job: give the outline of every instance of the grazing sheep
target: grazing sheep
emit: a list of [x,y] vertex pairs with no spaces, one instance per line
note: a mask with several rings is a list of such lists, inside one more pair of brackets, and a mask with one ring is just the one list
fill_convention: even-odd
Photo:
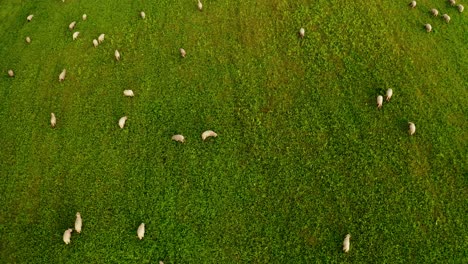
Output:
[[206,130],[208,131],[203,132],[201,136],[203,141],[209,137],[217,137],[217,133],[215,133],[215,132],[211,130]]
[[99,44],[97,40],[95,39],[93,39],[93,43],[94,47],[97,47]]
[[129,117],[125,116],[120,118],[118,124],[119,122],[119,126],[122,130],[124,128],[126,121],[128,118]]
[[13,71],[13,70],[9,69],[11,70],[8,70],[8,73],[9,77],[14,77],[15,75]]
[[448,0],[448,1],[451,6],[455,6],[456,5],[456,1],[454,0]]
[[76,40],[79,35],[80,32],[77,32],[73,33],[73,40]]
[[305,29],[304,28],[300,28],[299,32],[299,36],[302,38],[304,38],[305,34]]
[[125,90],[124,89],[123,94],[128,97],[133,97],[134,95],[133,91],[131,90]]
[[98,38],[98,42],[101,43],[104,41],[105,35],[106,34],[101,34]]
[[87,15],[85,13],[84,15],[83,13],[82,18],[83,21],[87,19]]
[[182,58],[185,58],[186,56],[186,51],[182,48],[180,48],[180,53]]
[[415,8],[417,4],[416,1],[411,1],[413,2],[410,2],[409,6],[412,8]]
[[140,14],[141,18],[144,19],[145,19],[146,15],[145,16],[145,12],[141,11]]
[[444,13],[443,18],[447,23],[449,23],[451,18],[449,18],[451,17],[446,14],[445,15]]
[[82,220],[81,216],[79,212],[76,213],[75,229],[78,233],[81,233],[82,224]]
[[74,21],[70,23],[69,28],[71,30],[73,30],[75,28],[76,22],[77,21]]
[[185,141],[185,139],[183,135],[178,134],[178,135],[171,136],[173,137],[171,139],[178,142],[184,143]]
[[386,93],[386,100],[387,102],[390,101],[391,98],[393,94],[393,90],[392,89],[388,89]]
[[425,24],[425,28],[427,32],[431,32],[432,30],[432,26],[429,24]]
[[59,82],[63,81],[65,79],[66,73],[66,69],[62,69],[64,70],[60,73],[59,78]]
[[26,37],[26,39],[25,39],[27,43],[31,43],[31,41],[30,37]]
[[141,224],[140,225],[137,230],[137,234],[139,239],[142,240],[144,236],[145,230],[145,224],[143,223]]
[[460,11],[460,13],[464,11],[464,6],[460,4],[457,6],[459,13]]
[[415,124],[411,122],[407,123],[409,124],[409,134],[412,135],[415,133],[416,129]]
[[71,232],[74,231],[70,228],[66,230],[65,231],[63,235],[63,241],[66,243],[64,244],[68,244],[72,241],[70,241],[71,236]]
[[431,9],[431,14],[434,16],[438,16],[439,12],[437,9]]
[[347,234],[345,237],[344,241],[343,242],[343,251],[346,253],[348,253],[350,248],[350,236],[351,238],[350,234]]
[[118,50],[115,50],[115,57],[118,62],[120,59],[120,54]]
[[199,11],[202,11],[203,6],[200,0],[198,0],[198,4],[197,4]]
[[379,95],[377,98],[377,107],[379,110],[382,106],[383,102],[383,96]]
[[52,128],[55,128],[56,124],[56,117],[54,113],[51,113],[51,117],[50,122]]
[[32,15],[30,15],[27,17],[27,21],[30,22],[34,16],[35,15],[30,14]]

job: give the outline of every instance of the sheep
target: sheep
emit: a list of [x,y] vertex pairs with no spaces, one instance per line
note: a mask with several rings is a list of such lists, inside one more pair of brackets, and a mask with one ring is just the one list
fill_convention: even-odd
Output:
[[173,135],[171,139],[178,142],[185,143],[185,139],[183,135],[177,134],[179,135]]
[[305,29],[304,28],[300,28],[299,33],[300,38],[304,38],[305,34]]
[[76,21],[74,21],[70,23],[69,28],[71,30],[73,30],[76,24]]
[[94,47],[97,47],[99,44],[97,40],[95,39],[93,39],[93,43]]
[[27,39],[25,39],[27,43],[31,43],[31,40],[29,36],[27,37],[25,38]]
[[142,240],[144,236],[145,230],[145,224],[143,223],[141,224],[140,225],[137,230],[137,234],[139,239]]
[[464,10],[464,6],[460,4],[457,6],[459,12],[462,13]]
[[30,14],[32,15],[30,15],[27,17],[27,21],[30,22],[34,16],[35,15]]
[[72,241],[70,241],[71,236],[71,232],[74,231],[70,228],[66,230],[65,231],[63,235],[63,241],[66,243],[64,244],[68,244]]
[[416,129],[416,127],[414,123],[410,122],[407,124],[409,125],[409,129],[408,131],[410,135],[413,135],[415,133]]
[[215,132],[211,130],[206,130],[208,131],[203,132],[201,136],[203,141],[209,137],[216,137],[218,136],[216,132],[215,134]]
[[8,73],[9,77],[14,77],[15,75],[13,71],[13,70],[9,69],[11,70],[8,70]]
[[77,233],[81,233],[82,225],[82,220],[81,216],[79,212],[76,213],[75,229]]
[[449,23],[451,18],[449,18],[451,17],[446,14],[445,15],[444,13],[443,18],[447,23]]
[[203,6],[200,0],[198,0],[198,4],[197,4],[199,11],[202,11]]
[[115,50],[115,57],[117,61],[119,61],[121,56],[120,55],[119,51],[117,50]]
[[134,95],[133,91],[131,90],[124,90],[123,92],[124,96],[131,97],[135,96]]
[[56,124],[56,117],[54,113],[51,113],[51,117],[50,122],[52,128],[55,128]]
[[348,253],[350,248],[350,239],[351,235],[349,234],[348,233],[345,237],[345,238],[343,242],[343,251],[346,253]]
[[62,69],[64,70],[60,73],[59,78],[59,82],[63,81],[65,79],[66,73],[66,69]]
[[434,16],[438,16],[439,12],[437,9],[431,9],[431,14]]
[[409,6],[412,8],[415,8],[417,4],[416,1],[411,1],[413,2],[410,2]]
[[141,11],[140,14],[141,18],[144,19],[145,19],[146,15],[145,16],[145,12]]
[[73,40],[76,40],[80,33],[81,32],[77,32],[73,33]]
[[448,1],[451,6],[455,6],[456,5],[456,1],[454,0],[448,0]]
[[122,130],[124,128],[126,121],[128,118],[129,117],[125,116],[120,118],[118,124],[119,122],[119,126]]
[[186,56],[186,51],[182,48],[180,48],[180,53],[182,58],[185,58]]
[[101,43],[104,41],[105,35],[106,34],[101,34],[98,38],[98,42]]
[[383,96],[379,95],[377,98],[377,108],[380,109],[381,109],[383,101]]
[[391,98],[393,94],[393,90],[391,88],[387,90],[386,95],[386,100],[387,102],[390,101]]
[[87,18],[87,15],[85,14],[82,15],[82,19],[84,22]]
[[425,24],[425,28],[427,32],[431,32],[432,30],[432,26],[429,24]]

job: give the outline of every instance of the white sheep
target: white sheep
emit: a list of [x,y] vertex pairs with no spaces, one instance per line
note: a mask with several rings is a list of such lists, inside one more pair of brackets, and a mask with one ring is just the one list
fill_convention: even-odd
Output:
[[432,30],[432,26],[429,24],[425,24],[425,28],[427,32],[431,32]]
[[84,15],[83,13],[82,18],[83,21],[87,19],[87,15],[85,13]]
[[451,18],[449,18],[451,17],[446,14],[445,15],[444,13],[443,18],[447,23],[449,23]]
[[146,15],[145,12],[141,11],[140,14],[141,18],[144,19],[145,19]]
[[198,0],[198,2],[197,6],[200,11],[202,11],[203,6],[200,0]]
[[305,29],[304,28],[300,28],[299,32],[299,36],[302,38],[304,38],[305,34]]
[[65,231],[63,235],[63,241],[66,243],[64,244],[68,244],[72,241],[70,241],[71,236],[71,232],[74,231],[70,228],[66,230]]
[[95,39],[93,39],[93,43],[94,47],[97,47],[99,44],[97,40]]
[[215,132],[211,130],[206,130],[208,131],[203,132],[201,136],[203,141],[209,137],[216,137],[218,136],[216,132],[215,134]]
[[185,141],[185,139],[183,135],[177,134],[179,135],[173,135],[171,139],[178,142],[184,143]]
[[134,95],[133,91],[131,90],[124,90],[123,92],[124,96],[131,97],[135,96]]
[[82,225],[82,220],[81,216],[79,212],[76,213],[75,228],[76,232],[81,233]]
[[51,117],[50,122],[52,128],[55,128],[56,124],[56,117],[54,113],[51,113]]
[[138,238],[141,240],[143,239],[145,231],[145,224],[143,223],[141,223],[138,228],[137,231]]
[[120,118],[118,124],[119,122],[119,126],[122,130],[124,128],[126,121],[128,118],[129,117],[125,116]]
[[66,69],[62,69],[64,70],[60,73],[59,78],[59,82],[63,81],[65,79],[66,73]]
[[437,9],[431,9],[431,14],[434,16],[438,16],[439,12]]
[[464,6],[460,4],[457,6],[459,13],[460,11],[460,13],[464,11]]
[[350,248],[350,241],[351,235],[349,234],[348,233],[345,237],[344,241],[343,242],[343,251],[346,253],[348,253]]
[[32,15],[29,15],[27,18],[28,23],[29,22],[33,19],[34,15],[30,14]]
[[13,71],[13,70],[9,69],[11,70],[8,70],[8,73],[9,77],[14,77],[15,75]]
[[121,56],[120,55],[119,51],[117,50],[115,50],[115,57],[117,61],[119,61]]
[[408,129],[410,135],[413,135],[415,133],[416,129],[416,127],[414,123],[410,122],[408,123],[409,127],[409,131]]
[[182,58],[185,58],[186,56],[186,51],[182,48],[180,48],[180,53]]
[[81,32],[77,32],[73,33],[73,40],[76,40],[80,33]]
[[415,8],[417,4],[416,1],[411,1],[413,2],[410,2],[409,6],[412,8]]
[[387,90],[386,95],[386,100],[387,102],[390,101],[391,98],[393,94],[393,90],[391,88]]
[[448,0],[448,1],[451,6],[455,6],[456,5],[456,1],[454,0]]
[[27,37],[25,38],[27,39],[25,39],[27,43],[31,43],[31,40],[29,36]]
[[98,41],[100,43],[102,43],[104,41],[105,35],[106,34],[101,34],[100,36],[99,34]]
[[383,102],[383,96],[379,95],[377,98],[377,107],[379,110],[382,106]]
[[70,23],[69,28],[71,30],[73,30],[75,28],[76,22],[77,21],[74,21]]

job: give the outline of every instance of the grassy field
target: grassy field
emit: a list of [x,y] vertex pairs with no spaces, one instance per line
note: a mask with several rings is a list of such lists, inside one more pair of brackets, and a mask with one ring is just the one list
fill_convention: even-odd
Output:
[[[195,0],[174,1],[88,0],[44,1],[0,0],[0,263],[157,263],[160,259],[167,263],[468,263],[468,18],[442,0],[419,1],[415,9],[408,8],[408,1],[268,0],[247,1],[205,0],[203,13],[198,11]],[[64,230],[74,225],[76,211],[83,216],[83,233],[73,233],[70,246],[61,241]],[[376,98],[392,87],[395,96],[378,111]],[[428,14],[431,7],[452,16],[449,24]],[[220,135],[203,143],[200,134],[210,128]],[[343,237],[351,233],[351,251],[347,254],[342,252]],[[77,20],[78,39],[74,41],[67,25]],[[146,223],[146,237],[140,241],[136,235],[137,226]],[[91,42],[102,33],[107,34],[104,43],[95,49]],[[181,133],[187,138],[185,145],[170,140],[172,135]],[[407,122],[416,123],[416,135],[408,136]],[[51,111],[57,115],[57,127],[52,129],[49,123]],[[123,130],[116,123],[125,114],[129,118]],[[121,91],[132,88],[135,98],[125,98]],[[57,78],[64,67],[68,70],[64,83]],[[117,63],[113,50],[118,49],[123,59]],[[298,38],[299,28],[305,27],[305,39]],[[187,58],[180,58],[179,47],[187,50]],[[424,23],[433,25],[433,32],[426,33]],[[7,76],[7,69],[15,70],[14,79]],[[141,10],[146,11],[145,21],[138,16]],[[30,13],[35,15],[31,23],[25,20]],[[80,20],[83,13],[89,15],[86,21]],[[25,36],[31,36],[31,44],[25,42]]]

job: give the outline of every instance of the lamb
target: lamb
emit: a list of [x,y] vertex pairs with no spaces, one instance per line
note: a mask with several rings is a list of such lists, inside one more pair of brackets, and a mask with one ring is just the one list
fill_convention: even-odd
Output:
[[59,82],[63,81],[65,79],[66,73],[66,69],[62,69],[64,70],[60,73],[59,78]]
[[119,51],[117,50],[115,50],[115,57],[117,61],[119,61],[121,56],[120,55]]
[[14,77],[15,75],[13,71],[13,70],[9,69],[11,70],[8,70],[8,73],[9,77]]
[[80,33],[81,32],[77,32],[73,33],[73,40],[76,40]]
[[206,130],[208,131],[203,132],[201,136],[203,141],[209,137],[217,137],[217,133],[215,133],[215,132],[211,130]]
[[32,15],[30,15],[27,17],[27,21],[30,22],[34,16],[35,15],[30,14]]
[[343,251],[346,253],[348,253],[350,248],[350,236],[351,238],[350,234],[347,234],[345,237],[344,241],[343,242]]
[[98,42],[101,43],[104,41],[105,35],[106,34],[101,34],[98,38]]
[[74,21],[70,23],[69,28],[71,30],[73,30],[76,24],[76,21]]
[[380,109],[381,109],[383,102],[383,98],[380,94],[377,98],[377,108]]
[[142,240],[144,236],[145,230],[145,224],[143,223],[141,224],[140,225],[137,230],[137,234],[139,239]]
[[460,4],[457,6],[459,12],[462,13],[464,10],[464,6]]
[[81,233],[82,225],[82,220],[81,216],[79,212],[76,213],[75,229],[78,233]]
[[186,51],[182,48],[180,48],[180,53],[182,58],[185,58],[186,56]]
[[448,1],[451,6],[455,6],[456,5],[456,1],[454,0],[448,0]]
[[410,2],[409,6],[412,8],[415,8],[417,4],[416,1],[411,1],[413,2]]
[[444,13],[443,18],[447,23],[449,23],[451,18],[449,18],[451,17],[446,14],[445,15]]
[[409,127],[409,134],[412,135],[415,133],[416,129],[415,124],[411,122],[408,123]]
[[124,96],[131,97],[135,96],[134,95],[133,91],[131,90],[124,90],[123,92]]
[[27,39],[25,39],[27,43],[31,43],[31,40],[29,36],[27,37],[25,38]]
[[425,28],[427,32],[431,32],[432,30],[432,26],[429,24],[425,24]]
[[54,113],[51,113],[51,117],[50,122],[52,128],[55,128],[56,124],[56,117]]
[[66,243],[64,244],[68,244],[72,241],[70,241],[71,236],[71,232],[74,231],[70,228],[66,230],[65,231],[63,235],[63,241]]
[[304,38],[305,34],[305,29],[304,28],[300,28],[299,33],[300,38]]
[[439,12],[437,9],[431,9],[431,12],[433,16],[438,16]]
[[185,143],[185,139],[183,135],[177,134],[179,135],[173,135],[171,139],[178,142]]
[[97,40],[95,39],[93,39],[93,43],[94,47],[97,47],[99,44]]
[[202,11],[203,6],[200,0],[198,0],[198,4],[197,4],[199,11]]
[[393,94],[393,90],[392,89],[388,89],[386,93],[386,100],[387,102],[390,101],[391,98]]
[[145,19],[146,15],[145,16],[145,12],[141,11],[140,14],[141,18],[144,19]]
[[87,15],[85,14],[82,15],[82,19],[84,22],[87,18]]
[[119,126],[122,130],[124,128],[126,121],[128,118],[129,117],[125,116],[120,118],[118,124],[119,122]]

